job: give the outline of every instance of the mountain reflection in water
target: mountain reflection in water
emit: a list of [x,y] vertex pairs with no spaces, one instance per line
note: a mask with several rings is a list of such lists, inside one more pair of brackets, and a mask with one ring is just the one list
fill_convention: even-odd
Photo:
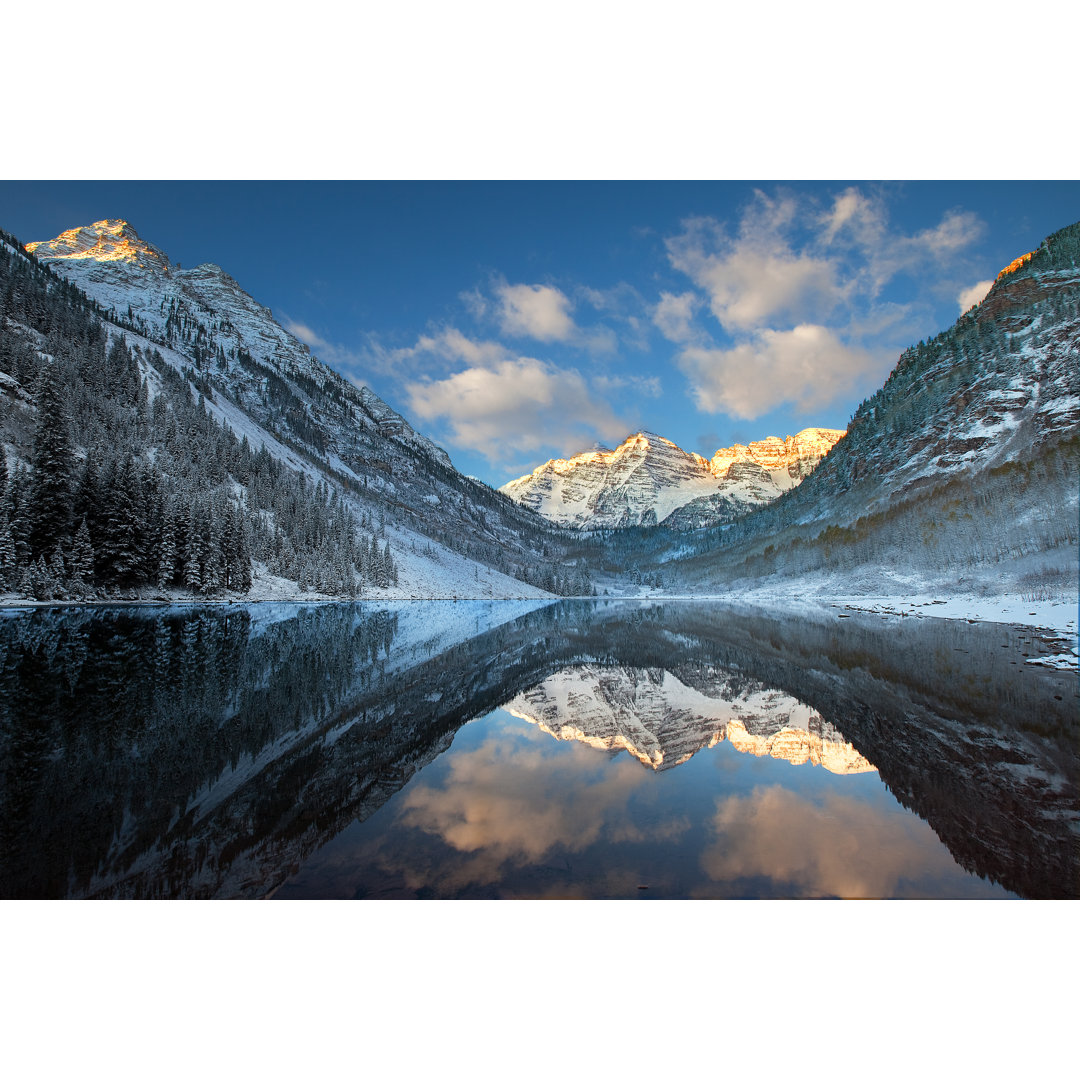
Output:
[[548,605],[477,602],[10,612],[0,623],[0,896],[13,897],[512,896],[657,896],[1078,895],[1077,674],[1034,667],[1022,659],[1051,649],[1009,626],[822,612],[814,617],[702,602],[564,602]]
[[558,739],[573,739],[604,750],[622,749],[655,770],[672,768],[689,760],[698,750],[713,747],[726,738],[740,752],[783,759],[793,764],[811,762],[839,774],[874,771],[874,767],[845,740],[840,732],[809,707],[779,691],[747,686],[725,669],[699,667],[684,674],[691,686],[667,670],[581,665],[558,672],[504,706],[509,713],[534,724]]

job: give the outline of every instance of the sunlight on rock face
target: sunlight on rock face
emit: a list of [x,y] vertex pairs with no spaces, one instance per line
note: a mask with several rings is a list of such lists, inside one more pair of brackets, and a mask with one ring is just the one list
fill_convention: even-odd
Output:
[[869,898],[897,895],[900,881],[950,869],[953,861],[925,823],[909,814],[881,812],[854,798],[829,793],[819,804],[778,786],[755,789],[750,795],[720,799],[711,825],[717,839],[702,853],[701,867],[713,881],[726,882],[741,878],[765,877],[789,887],[791,896]]
[[1007,266],[1001,270],[997,276],[998,280],[1016,271],[1032,259],[1035,252],[1029,252],[1015,259]]

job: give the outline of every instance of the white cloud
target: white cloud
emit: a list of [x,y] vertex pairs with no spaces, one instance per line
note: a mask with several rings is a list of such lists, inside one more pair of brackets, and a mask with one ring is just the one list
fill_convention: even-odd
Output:
[[[668,339],[683,347],[678,359],[699,409],[750,419],[788,401],[804,411],[820,407],[853,390],[867,375],[884,376],[887,364],[908,341],[913,320],[945,286],[951,296],[968,250],[985,228],[976,214],[957,209],[947,211],[935,225],[909,235],[890,227],[886,193],[850,187],[831,197],[827,206],[814,197],[779,192],[771,196],[757,190],[732,227],[709,216],[684,220],[679,234],[665,239],[670,266],[686,274],[696,289],[680,294],[664,292],[653,310],[653,322]],[[882,303],[879,295],[886,284],[902,272],[915,281],[915,297],[903,303]],[[703,319],[701,310],[710,311],[720,326]]]
[[888,214],[886,202],[880,195],[865,193],[857,188],[851,187],[834,196],[832,208],[820,215],[815,222],[818,243],[824,247],[854,245],[866,251],[880,247],[887,240]]
[[813,312],[817,319],[830,312],[844,296],[835,262],[812,253],[796,251],[782,233],[796,215],[796,205],[792,199],[771,200],[758,191],[754,202],[744,213],[736,240],[729,239],[722,224],[711,218],[695,218],[683,222],[683,233],[666,241],[669,261],[706,293],[713,314],[727,330],[744,331],[772,323],[795,321]]
[[511,351],[499,342],[491,341],[479,341],[469,338],[456,328],[448,327],[433,335],[422,335],[413,348],[407,351],[409,356],[414,357],[420,354],[425,354],[451,361],[463,361],[471,365],[490,366],[506,359],[512,355]]
[[[670,265],[686,274],[707,299],[710,310],[725,330],[737,335],[764,328],[781,329],[806,321],[826,323],[837,309],[847,310],[872,301],[889,281],[902,272],[923,279],[931,288],[983,233],[986,226],[976,214],[957,209],[946,212],[938,223],[909,236],[890,228],[887,200],[883,194],[851,187],[834,196],[827,210],[811,197],[780,193],[772,197],[758,190],[741,214],[733,234],[724,223],[705,216],[684,221],[681,233],[665,240]],[[690,340],[688,323],[673,327],[681,342]]]
[[985,297],[994,283],[992,278],[979,282],[969,288],[962,290],[957,297],[957,301],[961,315],[974,305],[979,304]]
[[945,212],[938,223],[909,236],[890,229],[888,207],[884,196],[878,193],[867,194],[856,188],[849,188],[834,198],[832,208],[818,219],[818,243],[824,248],[831,248],[834,257],[846,252],[857,257],[857,262],[847,270],[847,276],[859,292],[873,297],[897,274],[906,273],[932,281],[938,278],[942,269],[953,262],[983,234],[986,226],[975,213],[954,209]]
[[977,215],[971,212],[956,210],[949,210],[938,225],[916,234],[910,240],[911,247],[916,251],[924,251],[940,258],[948,256],[968,246],[979,238],[983,234],[985,227]]
[[678,364],[690,381],[692,394],[701,412],[723,413],[742,419],[753,419],[789,401],[803,412],[822,407],[851,390],[866,374],[880,372],[882,361],[865,349],[844,344],[833,331],[821,325],[801,324],[788,331],[763,330],[731,348],[688,347],[678,356]]
[[499,301],[498,315],[502,331],[509,336],[528,337],[542,342],[569,341],[580,332],[569,314],[571,303],[568,297],[558,289],[552,286],[523,284],[513,285],[503,282],[494,289]]
[[485,366],[473,366],[440,380],[422,379],[406,384],[410,410],[422,421],[443,423],[449,427],[448,439],[457,446],[481,453],[493,462],[505,462],[545,447],[555,447],[597,438],[620,438],[632,425],[617,418],[607,403],[594,398],[584,377],[577,370],[560,368],[546,361],[523,356],[500,359]]
[[667,292],[661,292],[661,298],[652,311],[652,320],[663,336],[674,343],[685,344],[700,338],[702,333],[693,325],[693,317],[701,305],[701,300],[697,293],[690,291],[677,295]]
[[[614,330],[607,325],[579,326],[573,318],[574,301],[556,286],[537,284],[511,284],[498,277],[492,284],[493,297],[487,297],[479,288],[458,294],[471,316],[479,322],[493,320],[503,336],[514,338],[526,338],[545,343],[559,343],[596,354],[608,354],[617,351],[619,339]],[[594,290],[584,289],[582,293],[587,301],[594,304],[606,295]],[[622,298],[621,289],[610,290],[609,303]],[[626,316],[616,315],[622,322],[633,323]]]

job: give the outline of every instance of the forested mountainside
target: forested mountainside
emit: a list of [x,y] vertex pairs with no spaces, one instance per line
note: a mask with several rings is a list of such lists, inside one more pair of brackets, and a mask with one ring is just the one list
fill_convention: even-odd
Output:
[[565,459],[552,459],[529,474],[504,485],[500,490],[551,520],[583,529],[618,528],[664,524],[677,528],[696,528],[724,523],[770,502],[808,476],[845,432],[811,427],[785,439],[775,437],[717,450],[711,460],[685,451],[664,437],[643,431],[630,436],[614,450],[596,449]]
[[216,266],[181,271],[121,222],[101,222],[28,254],[10,234],[0,234],[0,434],[7,464],[0,535],[2,589],[42,599],[96,596],[148,588],[167,594],[247,593],[254,577],[282,578],[304,591],[347,596],[388,588],[425,595],[472,591],[485,595],[588,592],[590,584],[563,534],[486,486],[456,473],[444,452],[419,435],[369,390],[354,387],[319,362]]
[[611,535],[610,568],[637,562],[639,576],[664,587],[701,589],[811,573],[843,575],[841,587],[859,591],[879,586],[891,573],[944,586],[987,583],[1033,591],[1076,587],[1080,466],[1080,226],[1079,222],[1048,237],[1039,248],[1004,269],[987,296],[946,331],[905,351],[884,386],[858,408],[845,436],[804,483],[727,527],[680,535],[661,529]]

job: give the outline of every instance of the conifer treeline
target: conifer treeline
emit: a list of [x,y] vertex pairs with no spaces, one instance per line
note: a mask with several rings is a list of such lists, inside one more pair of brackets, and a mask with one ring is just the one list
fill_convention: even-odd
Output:
[[87,598],[143,587],[207,595],[250,590],[253,559],[306,588],[333,595],[357,596],[365,586],[388,587],[398,576],[388,542],[366,521],[357,523],[336,492],[288,469],[263,448],[257,451],[208,415],[194,370],[185,378],[155,350],[130,349],[122,333],[108,327],[82,293],[19,251],[17,241],[3,234],[0,249],[0,588],[38,599]]

